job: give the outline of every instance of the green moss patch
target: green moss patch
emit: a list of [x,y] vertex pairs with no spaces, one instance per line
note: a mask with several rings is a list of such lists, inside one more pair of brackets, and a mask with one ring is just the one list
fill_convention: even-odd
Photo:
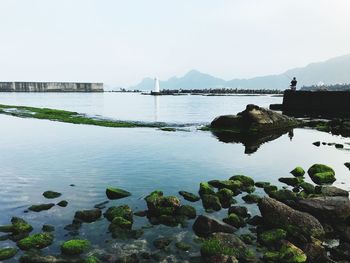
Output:
[[90,242],[87,240],[78,239],[75,239],[64,242],[61,246],[61,251],[63,254],[70,255],[77,255],[81,254],[87,250],[90,246]]
[[330,167],[326,165],[322,164],[315,164],[309,168],[308,173],[313,182],[320,185],[327,184],[332,184],[336,179],[334,170]]
[[33,205],[28,208],[31,211],[35,212],[39,212],[51,209],[51,208],[56,205],[52,203],[48,203],[50,204],[45,204]]
[[36,249],[41,249],[47,247],[52,244],[54,237],[51,233],[43,232],[44,233],[35,234],[25,238],[17,242],[18,247],[23,250]]
[[19,249],[13,248],[3,248],[1,249],[0,250],[0,260],[4,260],[9,259],[15,256],[18,250]]

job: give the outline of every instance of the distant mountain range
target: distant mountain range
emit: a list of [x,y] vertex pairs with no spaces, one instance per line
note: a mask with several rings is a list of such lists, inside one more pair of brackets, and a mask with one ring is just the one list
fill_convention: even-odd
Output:
[[[165,81],[160,81],[160,89],[198,89],[221,88],[263,89],[286,89],[289,85],[289,80],[287,79],[295,76],[299,82],[298,86],[307,86],[316,85],[320,83],[327,85],[342,83],[350,83],[350,54],[347,55],[336,57],[323,62],[313,63],[310,64],[305,67],[291,69],[281,74],[263,76],[247,79],[233,79],[228,81],[200,72],[196,70],[192,70],[182,77],[173,77]],[[134,90],[144,90],[142,91],[152,90],[154,86],[154,79],[150,78],[145,78],[138,84],[128,88]]]

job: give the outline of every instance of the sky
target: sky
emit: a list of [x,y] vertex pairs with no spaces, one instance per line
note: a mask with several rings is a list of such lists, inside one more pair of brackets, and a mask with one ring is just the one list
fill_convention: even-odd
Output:
[[182,76],[188,71],[194,69],[228,80],[235,78],[246,78],[270,74],[276,74],[292,68],[350,53],[350,0],[178,0],[0,0],[0,81],[66,81],[103,82],[109,85],[126,87],[136,84],[145,77],[158,77],[163,80],[176,76]]

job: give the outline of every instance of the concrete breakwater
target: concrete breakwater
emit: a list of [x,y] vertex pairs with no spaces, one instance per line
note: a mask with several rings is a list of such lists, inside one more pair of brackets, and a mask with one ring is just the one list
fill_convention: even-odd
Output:
[[0,82],[0,92],[102,92],[104,91],[103,87],[103,83],[85,83],[63,82]]
[[277,104],[270,105],[270,108],[276,110],[282,110],[284,114],[289,114],[299,116],[350,116],[350,92],[344,91],[297,91],[285,90],[283,98],[283,105]]

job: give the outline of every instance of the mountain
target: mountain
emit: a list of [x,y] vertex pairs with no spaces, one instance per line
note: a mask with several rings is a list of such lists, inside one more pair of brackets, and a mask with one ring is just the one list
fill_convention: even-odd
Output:
[[[304,67],[291,69],[281,74],[263,76],[247,79],[233,79],[228,81],[200,72],[196,70],[192,70],[182,77],[173,77],[165,81],[160,81],[160,85],[161,89],[197,89],[220,88],[226,88],[259,89],[286,89],[289,85],[289,78],[296,76],[298,82],[298,86],[308,86],[320,83],[328,85],[343,83],[350,83],[350,54],[333,58],[326,61],[316,63],[312,63]],[[146,78],[140,83],[128,89],[148,90],[152,90],[154,85],[154,80],[150,78]]]

